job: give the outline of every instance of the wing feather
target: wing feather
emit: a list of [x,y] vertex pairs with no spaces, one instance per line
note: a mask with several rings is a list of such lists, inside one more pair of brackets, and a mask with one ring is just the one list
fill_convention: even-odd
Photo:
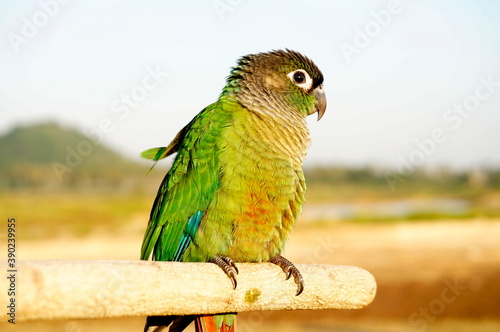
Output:
[[199,225],[203,220],[203,214],[213,198],[219,184],[219,166],[217,142],[221,132],[230,120],[231,113],[224,110],[220,103],[214,103],[203,110],[185,127],[181,130],[172,143],[167,147],[147,150],[146,156],[154,155],[153,160],[159,160],[174,152],[178,152],[172,166],[161,184],[154,202],[141,250],[141,259],[145,260],[149,258],[152,252],[154,260],[182,260],[182,256],[193,238]]

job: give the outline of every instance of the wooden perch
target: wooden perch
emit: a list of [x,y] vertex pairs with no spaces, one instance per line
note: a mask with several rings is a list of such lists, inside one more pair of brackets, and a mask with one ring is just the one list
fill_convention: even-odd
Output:
[[[296,265],[304,277],[305,291],[299,296],[295,296],[296,286],[292,279],[285,281],[285,275],[280,268],[269,263],[256,264],[246,263],[236,264],[239,270],[237,290],[233,290],[230,281],[220,268],[211,263],[192,263],[137,261],[19,261],[18,265],[16,302],[17,304],[17,321],[157,315],[179,315],[287,309],[359,309],[369,304],[375,296],[376,284],[372,275],[363,269],[350,266],[312,265]],[[7,292],[1,291],[0,303],[8,303]],[[1,278],[0,289],[5,290],[7,279]]]

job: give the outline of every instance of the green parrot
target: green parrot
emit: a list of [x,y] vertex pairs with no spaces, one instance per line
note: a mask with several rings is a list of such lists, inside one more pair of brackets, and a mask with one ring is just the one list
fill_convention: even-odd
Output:
[[[182,129],[168,146],[146,150],[141,156],[157,161],[177,152],[172,165],[161,184],[154,202],[141,248],[141,260],[147,260],[152,255],[155,261],[212,262],[220,266],[230,279],[235,289],[238,270],[234,262],[271,262],[282,268],[287,278],[294,277],[298,296],[304,288],[302,276],[296,267],[280,254],[287,238],[300,214],[305,198],[306,186],[302,166],[310,140],[306,117],[316,112],[320,120],[326,110],[326,99],[323,89],[323,75],[311,60],[297,52],[287,49],[243,56],[232,69],[218,100],[201,111]],[[147,318],[145,331],[155,331],[156,327],[170,326],[169,331],[181,331],[194,320],[196,331],[235,331],[234,314],[219,314],[199,316],[151,316]]]

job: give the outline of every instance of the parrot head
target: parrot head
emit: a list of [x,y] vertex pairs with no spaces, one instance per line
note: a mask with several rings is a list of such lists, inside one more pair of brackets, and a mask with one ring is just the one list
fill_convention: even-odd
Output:
[[224,91],[232,93],[242,105],[253,111],[278,116],[285,116],[289,114],[298,114],[304,117],[318,112],[318,121],[324,115],[326,108],[326,98],[323,88],[323,75],[316,65],[308,58],[297,52],[288,49],[242,56],[227,78],[227,84]]

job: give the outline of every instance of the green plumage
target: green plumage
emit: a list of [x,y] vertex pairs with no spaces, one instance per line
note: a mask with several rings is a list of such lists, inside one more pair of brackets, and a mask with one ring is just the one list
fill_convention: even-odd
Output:
[[197,212],[206,210],[219,184],[219,181],[216,170],[218,166],[216,147],[217,138],[228,119],[220,109],[220,102],[211,105],[201,112],[180,132],[181,136],[178,140],[174,140],[177,145],[170,148],[178,153],[170,170],[161,185],[154,203],[141,252],[141,259],[147,259],[155,247],[154,256],[156,260],[172,260],[189,218]]
[[268,261],[281,252],[287,237],[299,215],[305,198],[305,182],[302,170],[302,162],[309,144],[309,134],[306,124],[307,115],[318,112],[320,118],[326,106],[322,89],[322,74],[312,61],[296,52],[286,50],[245,56],[234,67],[218,100],[201,111],[187,126],[182,129],[168,147],[151,149],[144,152],[143,156],[156,161],[176,152],[176,158],[160,187],[152,209],[141,251],[141,259],[148,259],[152,253],[155,260],[165,261],[176,260],[188,262],[201,262],[210,261],[216,256],[227,257],[237,262],[257,262]]

